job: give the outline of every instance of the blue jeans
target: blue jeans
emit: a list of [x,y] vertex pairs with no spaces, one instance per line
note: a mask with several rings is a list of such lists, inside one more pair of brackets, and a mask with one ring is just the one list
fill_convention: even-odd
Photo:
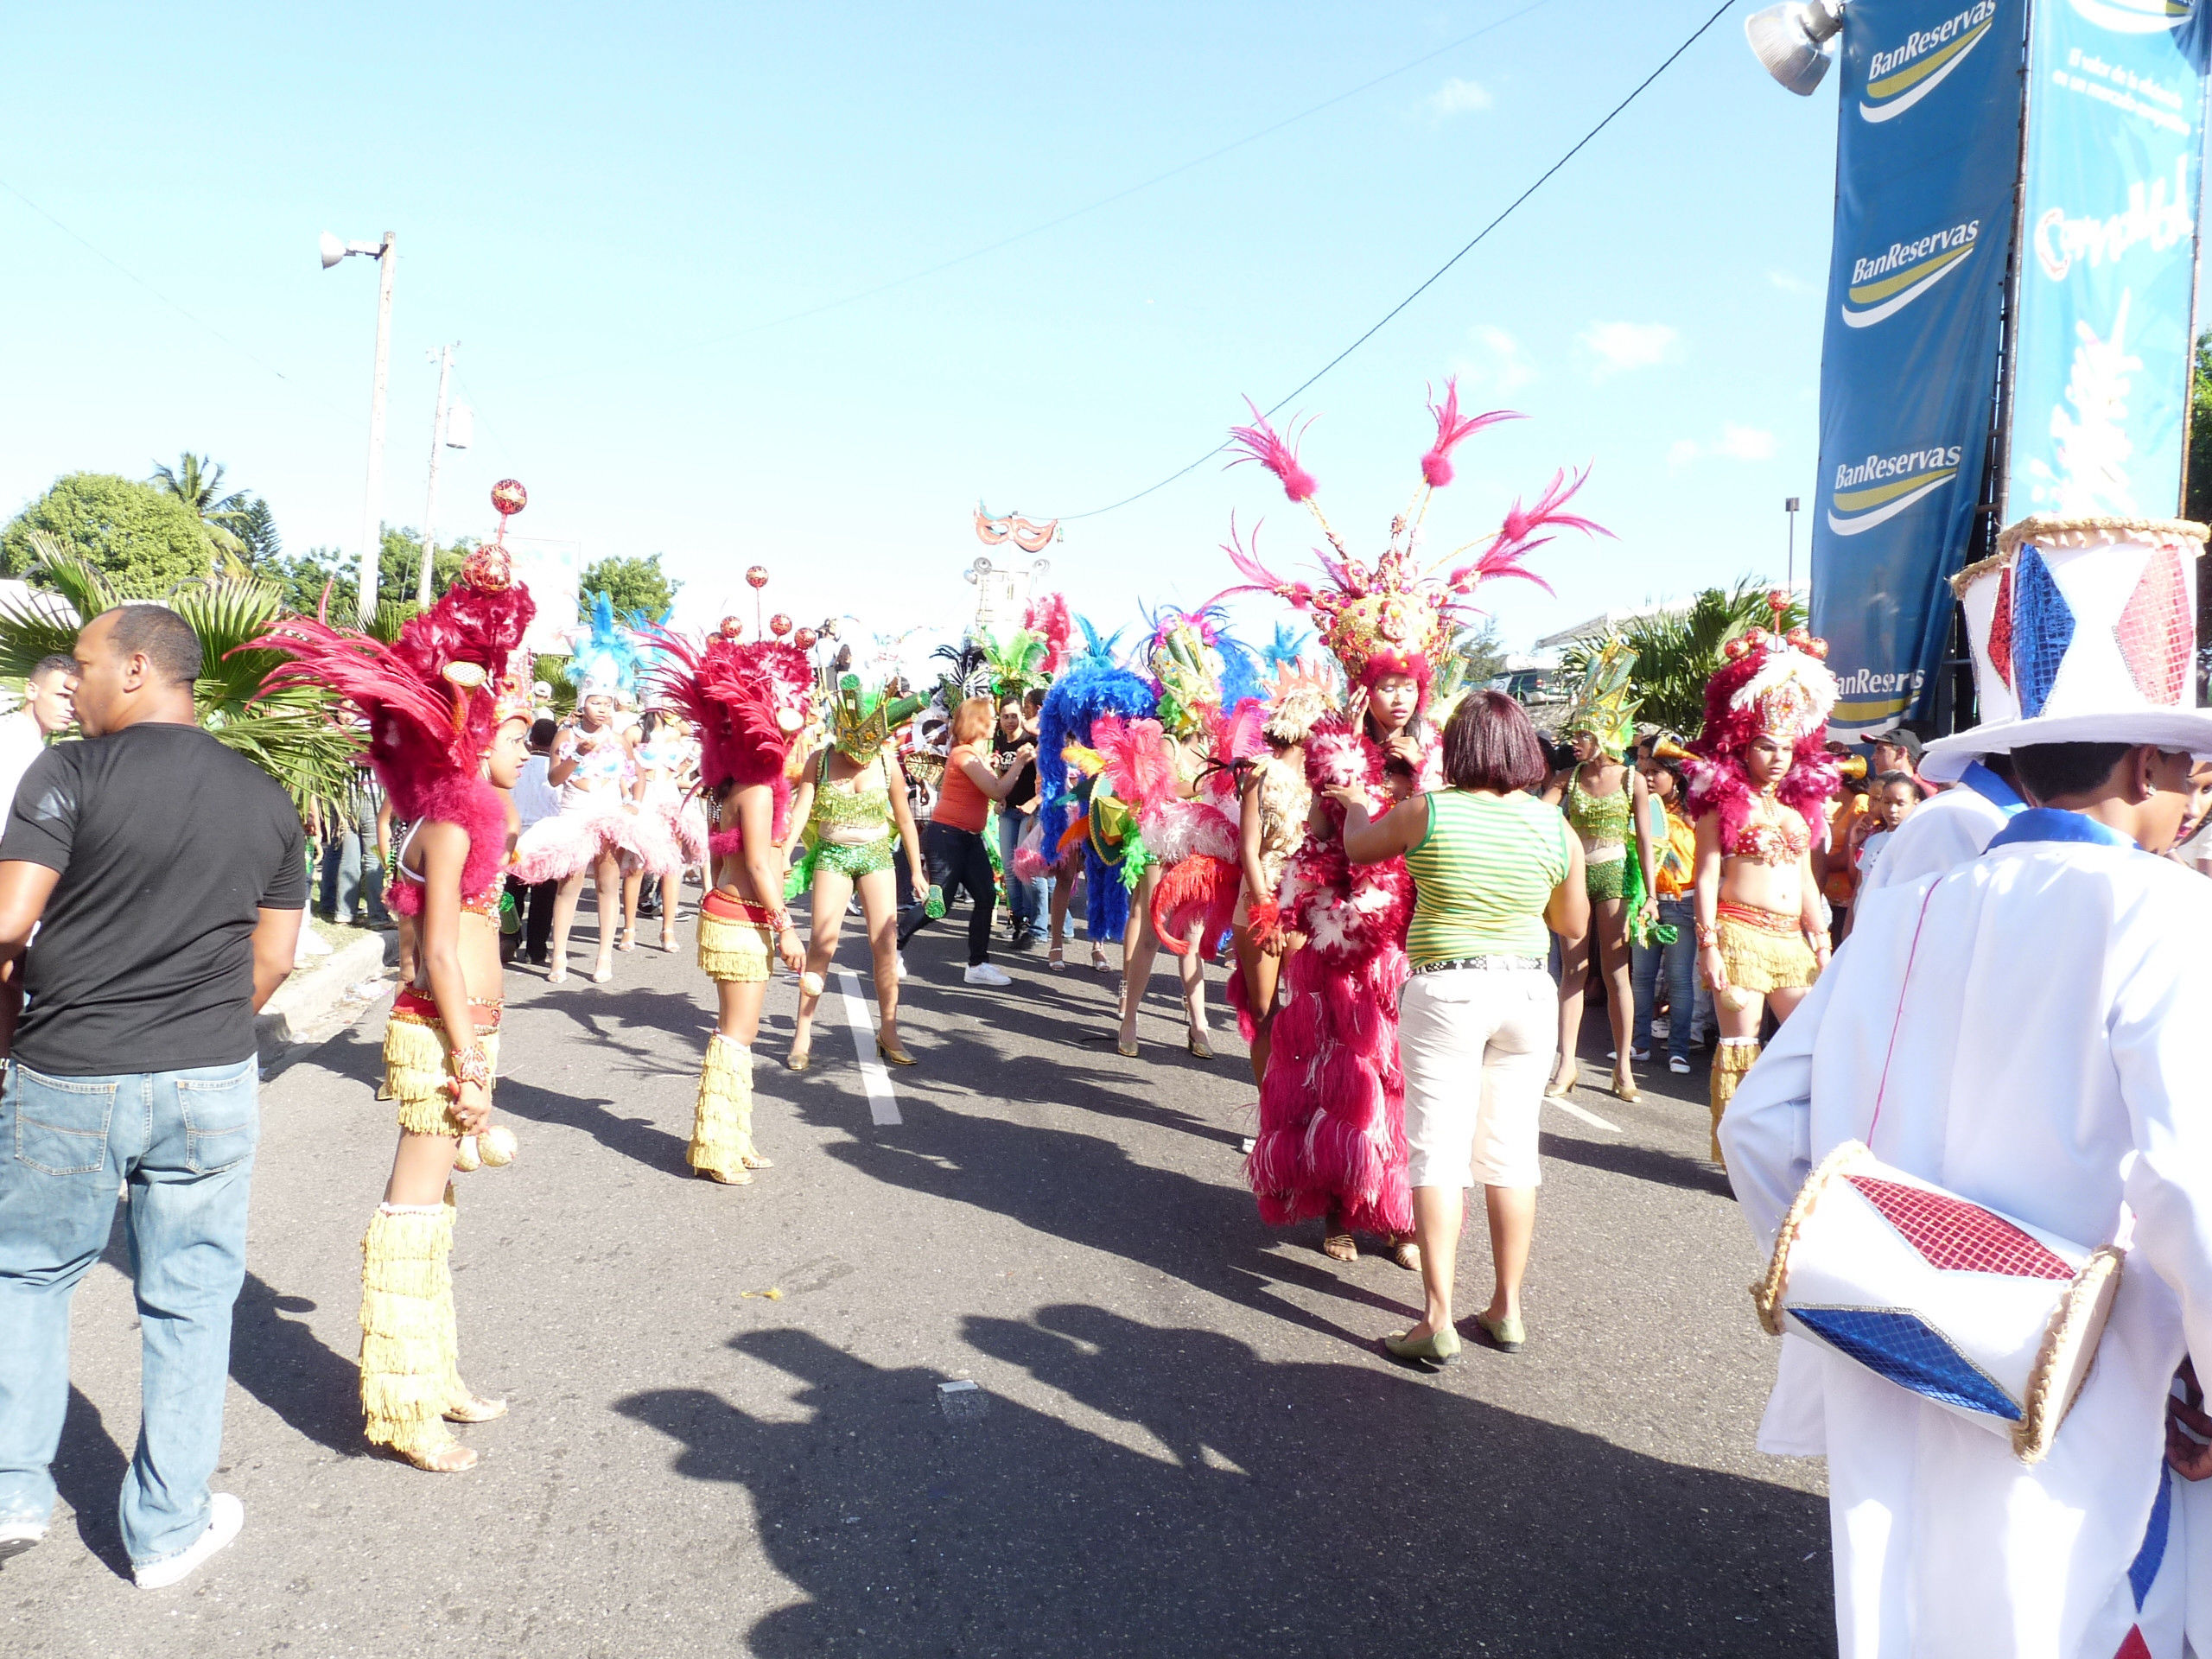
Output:
[[1688,1059],[1694,994],[1695,933],[1691,899],[1685,898],[1658,900],[1658,922],[1677,928],[1677,939],[1672,945],[1637,945],[1632,948],[1631,969],[1635,1011],[1631,1040],[1636,1049],[1647,1050],[1652,1046],[1651,1025],[1658,977],[1663,967],[1669,988],[1670,1030],[1668,1043],[1670,1058]]
[[0,1093],[0,1519],[48,1521],[56,1493],[49,1469],[61,1435],[68,1389],[67,1344],[71,1294],[110,1237],[119,1185],[127,1181],[130,1253],[143,1340],[141,1433],[120,1494],[120,1532],[134,1567],[161,1560],[194,1544],[210,1521],[208,1482],[219,1459],[233,1306],[243,1281],[250,1178],[258,1137],[257,1057],[228,1065],[148,1074],[54,1077],[10,1062]]

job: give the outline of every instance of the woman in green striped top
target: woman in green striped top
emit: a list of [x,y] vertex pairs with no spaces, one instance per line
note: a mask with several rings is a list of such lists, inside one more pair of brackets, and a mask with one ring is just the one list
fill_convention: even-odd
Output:
[[1401,999],[1399,1041],[1415,1229],[1425,1286],[1425,1319],[1384,1342],[1399,1359],[1446,1363],[1461,1348],[1451,1313],[1456,1250],[1469,1179],[1484,1185],[1497,1287],[1478,1324],[1491,1344],[1510,1354],[1526,1341],[1518,1300],[1533,1234],[1540,1104],[1557,1044],[1556,988],[1545,966],[1551,932],[1576,942],[1591,922],[1581,847],[1558,810],[1529,793],[1547,775],[1541,743],[1522,708],[1500,692],[1471,693],[1453,713],[1442,736],[1442,764],[1447,788],[1404,801],[1372,824],[1353,791],[1345,791],[1344,852],[1356,863],[1403,857],[1416,887],[1407,947],[1410,973]]

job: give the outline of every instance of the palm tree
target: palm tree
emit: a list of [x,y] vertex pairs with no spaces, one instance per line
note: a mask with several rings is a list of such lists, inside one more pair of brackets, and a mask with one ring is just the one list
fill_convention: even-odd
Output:
[[[1631,695],[1640,701],[1639,723],[1691,738],[1702,726],[1704,684],[1719,667],[1726,643],[1753,626],[1771,626],[1777,619],[1769,600],[1770,584],[1745,577],[1731,591],[1713,587],[1699,593],[1687,610],[1641,616],[1622,625],[1618,631],[1637,654],[1630,681]],[[1576,640],[1562,652],[1562,672],[1579,678],[1604,642],[1601,638]],[[1780,620],[1783,629],[1802,626],[1807,619],[1804,608],[1793,599]]]
[[[194,690],[200,723],[219,741],[251,759],[283,785],[303,810],[312,803],[342,804],[355,774],[352,759],[362,744],[354,723],[340,719],[336,699],[319,687],[298,686],[265,691],[265,678],[283,658],[275,651],[238,651],[243,644],[264,633],[287,613],[283,594],[273,583],[213,576],[161,594],[140,592],[115,582],[44,531],[29,535],[38,562],[32,573],[45,593],[0,604],[0,676],[20,680],[42,657],[73,651],[79,622],[128,600],[149,600],[166,604],[190,624],[200,643],[203,668]],[[56,594],[75,615],[63,615]]]
[[245,557],[246,544],[240,533],[252,523],[251,499],[243,490],[220,496],[225,467],[187,451],[175,469],[158,463],[149,481],[178,499],[196,516],[211,550],[211,572],[249,578],[253,574]]

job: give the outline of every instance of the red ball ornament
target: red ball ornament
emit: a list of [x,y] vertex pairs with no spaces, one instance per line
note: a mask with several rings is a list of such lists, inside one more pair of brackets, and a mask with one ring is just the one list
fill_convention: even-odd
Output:
[[748,585],[757,591],[764,588],[769,580],[769,573],[765,566],[757,564],[747,569],[745,578]]
[[500,480],[493,486],[490,495],[492,504],[503,518],[517,514],[526,506],[528,499],[526,489],[518,480],[510,478]]
[[779,613],[770,618],[768,626],[771,632],[779,639],[791,632],[793,626],[792,620],[787,614]]
[[720,622],[720,632],[725,638],[735,639],[742,636],[742,621],[734,615],[726,615]]
[[819,637],[814,629],[800,626],[792,636],[794,645],[802,651],[810,651]]

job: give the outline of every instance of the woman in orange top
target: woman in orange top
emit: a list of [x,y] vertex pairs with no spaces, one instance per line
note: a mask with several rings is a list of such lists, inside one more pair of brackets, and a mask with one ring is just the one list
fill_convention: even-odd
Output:
[[1695,921],[1692,893],[1695,860],[1695,828],[1685,813],[1684,779],[1680,760],[1657,756],[1655,743],[1646,743],[1637,764],[1645,780],[1655,866],[1653,881],[1658,925],[1676,929],[1675,943],[1662,944],[1656,938],[1632,945],[1633,1037],[1639,1058],[1648,1057],[1654,1049],[1653,1014],[1661,974],[1668,985],[1669,1071],[1686,1076],[1692,1069],[1688,1055],[1695,988]]
[[[994,705],[988,697],[970,697],[960,702],[950,721],[950,746],[938,802],[924,833],[924,851],[933,898],[949,899],[957,887],[967,889],[972,906],[969,926],[969,962],[963,982],[1003,988],[1012,979],[988,961],[995,895],[993,868],[982,835],[991,803],[1001,801],[1014,789],[1025,765],[1034,756],[1034,745],[1026,743],[1010,757],[1003,776],[991,768],[989,741],[995,721]],[[899,931],[900,947],[933,918],[925,902],[911,909]]]

